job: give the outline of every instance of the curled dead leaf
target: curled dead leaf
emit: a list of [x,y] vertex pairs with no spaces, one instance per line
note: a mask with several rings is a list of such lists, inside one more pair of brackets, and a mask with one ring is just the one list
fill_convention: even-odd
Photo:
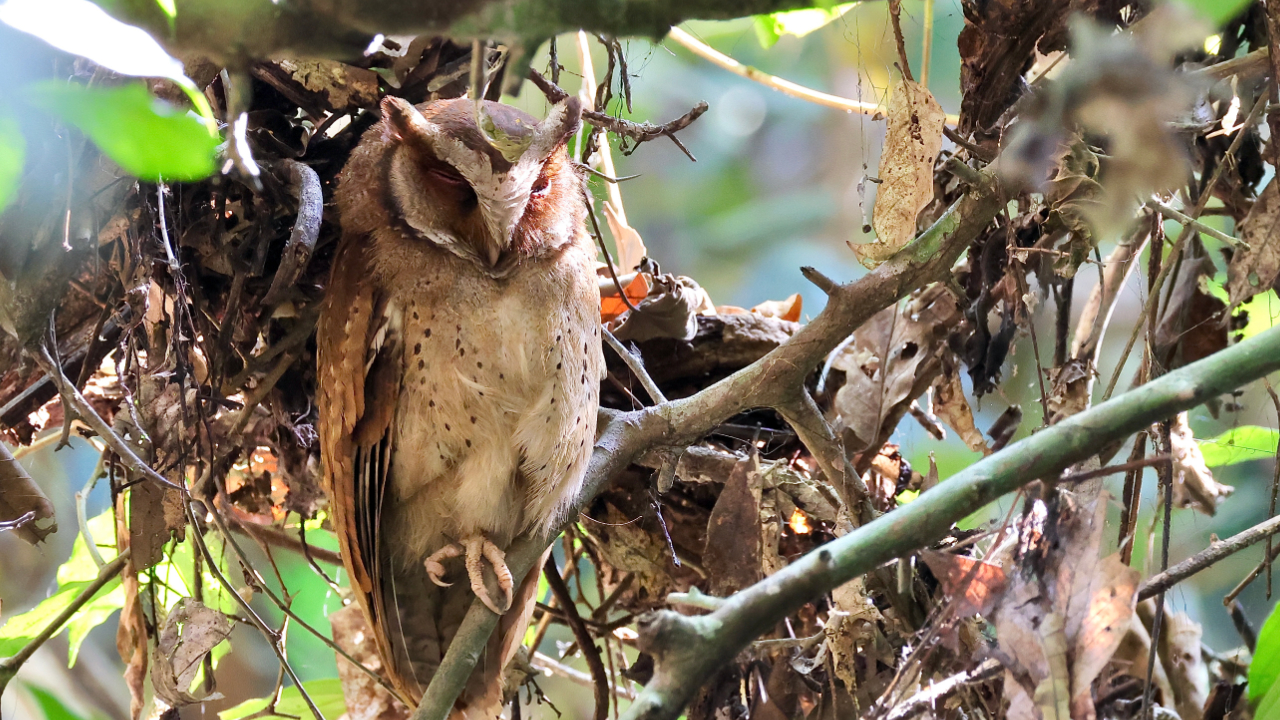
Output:
[[1236,250],[1230,261],[1226,286],[1230,304],[1232,308],[1273,286],[1280,275],[1280,192],[1280,184],[1273,180],[1268,183],[1240,225],[1239,232],[1240,238],[1248,246]]
[[28,543],[35,545],[57,530],[53,505],[33,479],[11,453],[6,445],[0,442],[0,528],[13,530],[16,535]]
[[166,618],[158,639],[151,676],[156,695],[172,706],[177,707],[220,697],[218,693],[202,697],[191,695],[189,690],[204,657],[230,635],[232,627],[226,615],[190,598],[183,598],[176,603]]
[[1184,412],[1177,415],[1170,428],[1170,440],[1173,468],[1173,500],[1175,505],[1182,508],[1192,507],[1207,515],[1213,516],[1223,500],[1234,492],[1234,487],[1218,483],[1206,464],[1199,445],[1195,440],[1188,423],[1188,413]]
[[933,174],[934,164],[941,149],[945,113],[928,89],[904,77],[899,77],[895,83],[888,109],[888,128],[878,170],[881,181],[874,205],[872,225],[878,238],[874,242],[853,246],[855,254],[863,265],[872,268],[884,261],[908,243],[916,234],[917,215],[931,202],[934,193]]
[[976,427],[971,408],[963,392],[963,387],[956,362],[948,356],[944,355],[942,363],[942,371],[934,383],[933,412],[944,422],[956,432],[970,450],[987,454],[989,450],[982,434]]

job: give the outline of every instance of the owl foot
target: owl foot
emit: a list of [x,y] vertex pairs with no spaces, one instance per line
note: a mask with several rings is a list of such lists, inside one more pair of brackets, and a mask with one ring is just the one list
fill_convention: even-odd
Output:
[[[444,581],[445,569],[441,561],[456,557],[463,556],[473,592],[493,613],[501,615],[511,606],[513,593],[513,578],[506,564],[504,552],[482,535],[473,535],[441,548],[426,559],[424,565],[431,581],[440,587],[448,587],[453,584]],[[501,605],[493,601],[484,582],[483,565],[484,559],[490,563],[504,597]]]

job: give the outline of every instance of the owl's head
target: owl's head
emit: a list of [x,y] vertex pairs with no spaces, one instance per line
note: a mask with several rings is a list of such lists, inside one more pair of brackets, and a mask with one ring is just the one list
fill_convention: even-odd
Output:
[[479,105],[466,98],[436,101],[416,107],[399,98],[387,97],[382,101],[384,141],[391,146],[388,178],[392,199],[401,218],[419,236],[491,270],[509,267],[521,258],[555,249],[576,238],[585,216],[579,176],[565,152],[565,144],[580,126],[581,106],[573,96],[554,105],[542,122],[515,108],[487,100]]

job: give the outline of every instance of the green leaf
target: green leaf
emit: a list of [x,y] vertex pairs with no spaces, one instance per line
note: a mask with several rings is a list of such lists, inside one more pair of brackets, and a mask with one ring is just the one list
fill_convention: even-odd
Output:
[[1280,684],[1273,684],[1259,702],[1254,713],[1254,720],[1280,720]]
[[[35,637],[60,613],[69,606],[92,581],[80,581],[61,586],[54,594],[29,611],[11,618],[0,628],[0,657],[9,657],[21,650],[29,641]],[[97,592],[90,604],[113,591],[119,584],[119,578],[114,578]],[[86,611],[82,608],[70,619],[74,621]]]
[[209,132],[203,120],[195,114],[178,110],[153,97],[142,83],[134,83],[113,88],[93,88],[65,82],[49,81],[27,87],[27,94],[32,103],[80,129],[128,173],[148,181],[168,180],[191,181],[208,177],[216,168],[214,154],[219,138]]
[[1231,465],[1252,460],[1274,457],[1280,437],[1280,432],[1274,429],[1258,426],[1249,425],[1234,428],[1225,432],[1214,438],[1198,441],[1207,467],[1215,467]]
[[32,695],[43,714],[45,720],[85,720],[84,718],[67,708],[56,695],[38,686],[24,683],[25,689]]
[[0,107],[0,212],[2,212],[14,196],[18,188],[24,166],[26,143],[16,116],[10,107]]
[[1184,4],[1211,22],[1215,28],[1220,27],[1238,15],[1247,7],[1251,0],[1180,0]]
[[[345,700],[342,693],[341,682],[337,677],[308,681],[302,684],[325,718],[336,718],[347,712]],[[277,715],[288,715],[298,717],[310,717],[311,713],[296,686],[290,686],[282,691],[280,700],[275,707]],[[270,697],[249,700],[219,713],[220,720],[236,720],[264,709],[270,701]]]
[[175,20],[177,11],[175,0],[156,0],[157,4],[166,15],[170,21]]
[[754,24],[759,41],[764,48],[770,48],[784,35],[804,36],[827,25],[840,17],[859,3],[851,2],[827,7],[815,7],[754,16]]
[[113,583],[114,587],[105,594],[101,594],[82,608],[66,625],[68,632],[68,668],[74,667],[79,650],[90,631],[107,621],[115,612],[123,607],[125,596],[124,589],[118,581]]
[[1248,692],[1249,702],[1257,707],[1260,700],[1270,693],[1280,675],[1280,614],[1273,608],[1259,633],[1254,656],[1249,668],[1248,679]]

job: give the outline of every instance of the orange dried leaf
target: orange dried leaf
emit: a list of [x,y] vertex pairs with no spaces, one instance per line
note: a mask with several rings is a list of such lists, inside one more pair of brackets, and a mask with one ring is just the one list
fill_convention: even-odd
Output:
[[[606,295],[601,298],[601,316],[602,322],[612,321],[629,309],[626,303],[616,291],[616,288],[612,288],[613,295]],[[633,306],[649,295],[650,286],[646,275],[638,272],[635,277],[624,289],[625,297],[630,300]]]
[[778,301],[766,301],[753,307],[751,311],[767,317],[772,317],[791,322],[798,322],[801,316],[802,304],[802,298],[798,292],[785,299]]
[[956,616],[988,615],[997,601],[1002,597],[1007,586],[1007,575],[1001,566],[968,557],[926,549],[920,551],[919,555],[942,586],[944,593],[956,602]]

